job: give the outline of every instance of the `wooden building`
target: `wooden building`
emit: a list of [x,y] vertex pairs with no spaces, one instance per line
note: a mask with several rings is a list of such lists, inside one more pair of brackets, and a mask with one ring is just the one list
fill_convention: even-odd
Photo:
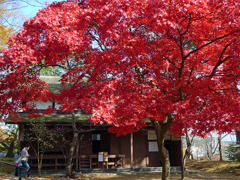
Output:
[[[106,168],[133,168],[156,167],[160,167],[161,165],[157,144],[156,136],[150,122],[147,122],[148,126],[138,132],[118,137],[114,134],[108,133],[109,126],[102,125],[100,126],[94,126],[88,122],[90,115],[81,111],[76,114],[76,122],[77,126],[81,126],[81,128],[91,130],[91,131],[80,134],[80,138],[74,154],[73,170],[83,169]],[[63,133],[69,143],[65,146],[59,145],[55,145],[54,149],[50,149],[44,154],[43,161],[43,169],[50,169],[57,170],[65,168],[66,158],[69,153],[70,143],[73,137],[71,114],[66,113],[64,114],[60,114],[57,109],[54,114],[43,116],[43,120],[49,128],[56,128],[63,127],[67,130]],[[165,142],[165,147],[169,150],[171,166],[182,166],[182,145],[180,136],[172,137],[169,133]],[[28,143],[24,137],[24,133],[28,131],[29,127],[29,122],[37,119],[30,119],[26,117],[26,113],[23,112],[19,114],[23,117],[23,121],[18,123],[19,127],[19,149],[23,148]],[[61,88],[56,79],[59,77],[42,77],[43,80],[48,83],[51,90],[55,90]],[[37,158],[33,150],[35,148],[30,148],[29,152],[30,154],[30,163],[32,168],[37,168]],[[52,102],[37,102],[37,107],[40,111],[46,109]],[[55,108],[58,109],[59,105],[55,104]],[[7,120],[7,123],[11,123],[11,120]],[[37,144],[32,143],[34,147]],[[102,162],[102,160],[106,160],[106,162]]]

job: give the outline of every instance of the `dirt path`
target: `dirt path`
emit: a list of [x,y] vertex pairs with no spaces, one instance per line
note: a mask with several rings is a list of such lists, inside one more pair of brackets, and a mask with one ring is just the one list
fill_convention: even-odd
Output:
[[[161,175],[159,174],[144,174],[140,175],[120,175],[116,176],[100,177],[90,178],[86,178],[86,180],[109,180],[107,179],[116,180],[157,180],[161,179]],[[186,180],[201,180],[205,179],[212,180],[240,180],[240,176],[239,178],[235,177],[224,177],[220,175],[212,174],[203,174],[202,173],[198,174],[186,175]],[[179,180],[181,179],[180,175],[172,175],[171,178],[173,180]]]
[[[157,180],[161,179],[161,175],[159,174],[148,174],[128,175],[123,174],[125,175],[107,174],[100,174],[102,175],[98,175],[90,176],[91,175],[86,176],[83,178],[81,179],[88,180]],[[186,180],[201,180],[205,179],[210,180],[240,180],[240,177],[236,177],[224,176],[218,174],[214,174],[204,173],[200,172],[202,173],[194,174],[190,174],[186,175]],[[46,177],[40,178],[36,177],[32,177],[30,178],[21,178],[24,180],[69,180],[69,178],[57,177]],[[18,178],[17,177],[9,176],[3,176],[5,177],[0,177],[1,180],[18,180]],[[180,175],[172,175],[171,178],[173,180],[181,180]],[[78,178],[78,180],[80,179],[82,178]]]

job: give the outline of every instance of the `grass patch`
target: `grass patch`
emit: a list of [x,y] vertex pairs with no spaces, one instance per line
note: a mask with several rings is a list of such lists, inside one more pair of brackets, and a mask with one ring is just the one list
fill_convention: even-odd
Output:
[[[15,169],[15,167],[7,165],[7,164],[0,163],[0,172],[2,173],[11,174]],[[14,162],[13,158],[3,157],[1,159],[0,157],[0,161],[3,161],[9,163],[14,164]]]
[[200,171],[201,172],[216,173],[228,176],[240,176],[240,162],[226,161],[209,161],[203,160],[199,161],[195,160],[188,160],[186,164],[186,168],[190,170]]

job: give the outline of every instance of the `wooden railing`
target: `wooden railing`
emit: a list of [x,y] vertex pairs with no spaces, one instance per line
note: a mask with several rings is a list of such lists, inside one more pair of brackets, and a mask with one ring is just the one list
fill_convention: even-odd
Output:
[[[121,154],[109,154],[108,157],[108,161],[106,162],[98,162],[98,155],[94,154],[96,155],[79,155],[77,159],[75,158],[73,158],[74,163],[73,164],[73,169],[85,169],[104,168],[123,168],[125,165],[125,155]],[[64,156],[62,155],[44,155],[43,158],[43,163],[42,165],[43,169],[48,169],[57,170],[64,169],[66,165]],[[32,156],[29,159],[30,165],[32,169],[37,169],[37,158]]]
[[[61,167],[66,166],[65,159],[63,155],[44,155],[43,158],[42,168],[44,169],[55,170],[59,170],[60,168]],[[34,158],[34,156],[30,156],[29,159],[30,165],[32,169],[37,169],[38,165],[37,163],[37,159],[36,155]]]
[[[80,155],[79,158],[79,168],[82,169],[88,169],[89,166],[89,169],[100,168],[123,168],[125,165],[125,155],[121,154],[109,154],[108,157],[108,161],[104,162],[99,162],[98,159],[98,155]],[[89,160],[89,164],[88,162]]]

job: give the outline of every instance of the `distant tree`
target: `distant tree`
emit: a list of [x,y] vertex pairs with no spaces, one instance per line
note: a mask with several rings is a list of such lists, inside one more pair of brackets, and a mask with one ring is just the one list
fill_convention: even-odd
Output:
[[5,127],[3,130],[0,126],[0,151],[2,151],[7,153],[6,156],[8,157],[12,157],[14,156],[14,152],[17,148],[18,144],[18,127],[15,125],[5,125]]
[[5,137],[4,132],[1,126],[0,127],[0,142],[2,142]]
[[64,72],[62,68],[55,66],[49,66],[51,67],[43,68],[40,70],[40,75],[45,76],[61,76]]
[[212,160],[213,156],[216,152],[218,147],[218,143],[216,137],[215,138],[211,132],[209,135],[209,137],[205,138],[206,154],[206,156],[208,160]]
[[3,47],[7,47],[9,38],[10,37],[13,35],[14,31],[13,24],[12,25],[9,19],[12,18],[13,12],[13,10],[10,10],[8,9],[7,0],[1,0],[0,3],[0,51]]
[[208,160],[212,160],[214,154],[220,153],[219,154],[219,161],[223,161],[223,157],[222,152],[223,152],[222,147],[222,139],[228,135],[228,134],[221,135],[223,134],[219,133],[218,134],[217,136],[212,134],[211,132],[207,138],[205,138],[206,155],[206,156]]

